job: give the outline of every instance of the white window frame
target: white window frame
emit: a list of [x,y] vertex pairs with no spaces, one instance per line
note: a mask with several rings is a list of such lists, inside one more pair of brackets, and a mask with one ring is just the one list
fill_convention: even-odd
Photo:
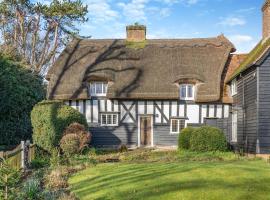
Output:
[[[118,126],[119,122],[118,117],[118,113],[101,113],[100,118],[101,126]],[[111,117],[111,123],[108,123],[107,121],[109,114]],[[103,121],[103,117],[104,115],[106,119],[106,123],[104,125]],[[113,116],[116,116],[116,123],[113,123]]]
[[[186,120],[185,119],[175,118],[171,118],[170,121],[170,134],[179,134],[181,130],[184,130],[182,129],[186,128]],[[175,133],[172,129],[172,124],[174,120],[176,120],[178,124],[177,125],[177,130]],[[184,126],[180,131],[180,121],[184,121]]]
[[237,142],[237,138],[238,126],[238,122],[237,124],[238,120],[238,115],[237,111],[233,111],[232,114],[232,133],[231,142]]
[[[90,89],[89,93],[90,91],[90,96],[106,96],[107,94],[108,83],[106,82],[100,82],[96,81],[98,82],[91,82],[90,85]],[[101,84],[102,90],[102,92],[100,93],[98,92],[97,94],[97,85],[100,84]],[[94,93],[93,91],[94,89]]]
[[[179,88],[180,95],[179,95],[181,100],[194,100],[195,98],[195,86],[192,84],[181,84]],[[188,97],[188,89],[191,85],[192,89],[192,97]],[[182,88],[185,88],[185,97],[183,96],[182,95]]]
[[233,96],[237,94],[237,82],[235,78],[234,81],[233,79],[230,86],[231,96]]

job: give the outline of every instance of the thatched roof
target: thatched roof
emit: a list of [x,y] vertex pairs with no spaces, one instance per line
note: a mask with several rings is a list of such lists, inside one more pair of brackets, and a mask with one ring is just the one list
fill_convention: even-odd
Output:
[[110,81],[107,97],[112,98],[153,99],[179,99],[179,91],[177,83],[181,82],[190,81],[198,83],[196,99],[197,102],[206,102],[217,101],[221,99],[221,79],[226,63],[231,52],[234,51],[234,46],[222,35],[215,38],[199,39],[183,39],[161,40],[146,40],[144,45],[137,50],[136,45],[127,45],[125,40],[75,40],[67,46],[48,73],[47,78],[49,80],[48,95],[48,99],[83,99],[90,98],[87,91],[87,84],[90,80],[97,79],[102,79]]

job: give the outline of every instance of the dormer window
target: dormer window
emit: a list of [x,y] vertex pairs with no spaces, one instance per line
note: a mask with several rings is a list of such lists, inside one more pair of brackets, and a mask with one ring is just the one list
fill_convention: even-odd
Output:
[[181,84],[180,87],[180,99],[183,100],[194,100],[195,93],[194,89],[194,85],[192,84]]
[[106,96],[107,92],[108,83],[104,82],[91,82],[90,85],[90,96]]

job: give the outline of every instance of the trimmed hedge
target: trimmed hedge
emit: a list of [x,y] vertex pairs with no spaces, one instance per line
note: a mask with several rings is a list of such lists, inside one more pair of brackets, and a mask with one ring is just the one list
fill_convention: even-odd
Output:
[[226,151],[228,147],[227,146],[227,142],[224,134],[220,129],[208,126],[204,126],[195,130],[192,134],[191,138],[190,139],[190,149],[193,151],[198,151],[202,152],[211,151]]
[[46,151],[51,152],[53,148],[58,146],[61,139],[64,133],[65,128],[71,124],[77,122],[85,126],[86,130],[88,127],[87,122],[85,117],[78,111],[69,106],[66,105],[61,102],[57,101],[43,101],[35,105],[31,113],[31,120],[33,128],[33,142]]
[[186,127],[188,128],[183,129],[179,135],[178,140],[178,148],[181,149],[186,149],[186,150],[190,149],[190,141],[192,133],[195,131],[195,128],[190,127]]

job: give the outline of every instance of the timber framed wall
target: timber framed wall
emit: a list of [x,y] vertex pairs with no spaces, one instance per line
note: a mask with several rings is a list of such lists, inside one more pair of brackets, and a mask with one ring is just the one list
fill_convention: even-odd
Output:
[[[117,147],[122,144],[130,146],[138,146],[138,115],[153,115],[153,138],[154,146],[176,146],[177,142],[178,134],[170,134],[170,119],[174,117],[184,118],[186,121],[186,125],[199,126],[204,124],[206,119],[229,119],[230,105],[228,104],[223,104],[219,103],[215,104],[197,104],[193,102],[186,102],[178,100],[133,100],[111,100],[103,98],[98,99],[84,100],[71,100],[64,102],[68,105],[78,110],[86,116],[87,121],[91,127],[90,130],[93,135],[93,145],[99,147]],[[100,125],[101,113],[118,113],[119,125],[117,126],[106,127]]]

